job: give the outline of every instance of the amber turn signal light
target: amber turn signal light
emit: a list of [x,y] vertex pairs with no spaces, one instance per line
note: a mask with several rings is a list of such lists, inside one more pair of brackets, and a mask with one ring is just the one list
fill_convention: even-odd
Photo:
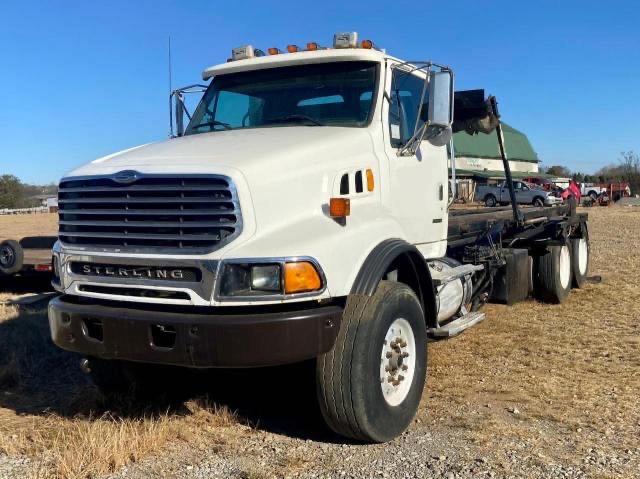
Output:
[[374,177],[373,173],[371,169],[367,169],[366,172],[367,186],[367,190],[371,193],[374,189],[375,184],[374,181]]
[[330,198],[329,209],[330,216],[336,218],[340,218],[345,217],[350,215],[350,200],[345,198]]
[[296,262],[286,263],[284,266],[284,277],[285,293],[288,294],[298,293],[314,291],[321,289],[322,285],[322,281],[316,269],[312,263],[304,261],[305,262]]

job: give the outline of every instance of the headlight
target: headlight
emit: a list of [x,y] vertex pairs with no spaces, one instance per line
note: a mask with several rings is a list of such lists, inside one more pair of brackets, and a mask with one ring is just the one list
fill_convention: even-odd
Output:
[[274,296],[281,296],[292,294],[308,293],[320,290],[324,287],[322,278],[317,267],[311,261],[297,261],[283,259],[273,263],[235,261],[222,264],[219,292],[221,298],[232,298]]
[[260,265],[260,266],[251,266],[251,289],[258,291],[273,291],[277,292],[281,291],[281,276],[280,265]]

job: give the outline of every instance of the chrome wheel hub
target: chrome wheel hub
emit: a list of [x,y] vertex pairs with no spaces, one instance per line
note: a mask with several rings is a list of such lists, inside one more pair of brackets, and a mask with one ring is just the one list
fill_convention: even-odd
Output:
[[412,384],[415,371],[416,350],[415,339],[411,326],[408,321],[402,318],[398,318],[389,327],[383,343],[380,365],[380,382],[383,396],[389,405],[395,406],[401,403],[407,396]]

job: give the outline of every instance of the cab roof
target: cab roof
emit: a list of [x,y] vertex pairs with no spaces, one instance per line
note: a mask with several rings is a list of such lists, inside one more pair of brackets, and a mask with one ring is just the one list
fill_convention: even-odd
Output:
[[204,70],[202,76],[203,80],[208,80],[214,76],[233,73],[288,66],[307,64],[313,64],[346,61],[364,61],[381,62],[390,57],[383,52],[375,49],[351,48],[346,48],[342,49],[329,49],[310,51],[304,51],[292,53],[284,53],[273,55],[263,56],[229,62],[210,67]]

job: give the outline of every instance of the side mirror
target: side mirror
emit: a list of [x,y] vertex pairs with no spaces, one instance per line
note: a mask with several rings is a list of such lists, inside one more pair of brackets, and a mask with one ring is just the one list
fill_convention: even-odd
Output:
[[451,128],[453,121],[453,100],[454,96],[453,83],[453,72],[444,70],[446,71],[429,72],[428,101],[428,107],[427,122],[430,126],[444,128]]
[[185,109],[184,104],[184,97],[182,92],[177,91],[174,96],[175,108],[176,136],[181,137],[184,133],[184,113]]
[[451,71],[445,70],[436,72],[434,71],[429,72],[428,97],[428,103],[424,104],[421,112],[422,119],[427,125],[424,138],[435,146],[444,146],[451,140],[452,134],[454,92],[453,75]]

